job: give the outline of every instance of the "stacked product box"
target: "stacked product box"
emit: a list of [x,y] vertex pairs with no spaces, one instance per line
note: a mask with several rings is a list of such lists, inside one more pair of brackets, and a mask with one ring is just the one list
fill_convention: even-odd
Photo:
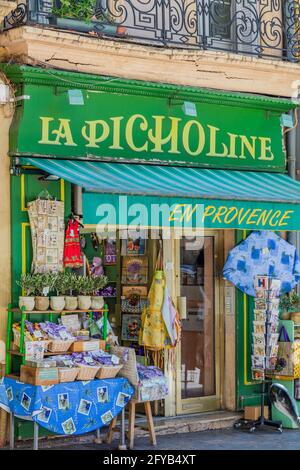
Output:
[[256,276],[255,281],[255,288],[256,296],[255,300],[253,328],[252,358],[252,378],[255,380],[264,380],[266,375],[272,374],[276,365],[278,349],[278,339],[279,309],[281,281],[267,276]]

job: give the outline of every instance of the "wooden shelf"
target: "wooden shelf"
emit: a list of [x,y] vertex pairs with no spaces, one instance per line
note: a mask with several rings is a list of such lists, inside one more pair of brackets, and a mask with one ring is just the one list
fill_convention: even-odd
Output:
[[[92,312],[98,313],[106,311],[103,309],[87,309],[85,310],[68,310],[56,311],[52,310],[40,311],[35,310],[31,311],[24,311],[23,313],[27,315],[32,314],[47,314],[47,315],[51,314],[55,314],[60,315],[58,314],[75,313],[94,313]],[[12,312],[21,314],[22,312],[19,308],[14,308],[10,310]]]

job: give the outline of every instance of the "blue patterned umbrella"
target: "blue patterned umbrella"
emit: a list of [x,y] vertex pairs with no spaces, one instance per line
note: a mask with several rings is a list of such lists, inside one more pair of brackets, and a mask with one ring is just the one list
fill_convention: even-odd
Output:
[[272,231],[253,231],[249,236],[230,251],[227,260],[223,269],[223,274],[226,279],[231,282],[239,289],[243,292],[251,296],[255,297],[254,282],[256,275],[265,275],[276,278],[281,280],[282,285],[281,289],[282,293],[286,293],[292,290],[296,285],[300,277],[300,262],[295,247],[289,243]]

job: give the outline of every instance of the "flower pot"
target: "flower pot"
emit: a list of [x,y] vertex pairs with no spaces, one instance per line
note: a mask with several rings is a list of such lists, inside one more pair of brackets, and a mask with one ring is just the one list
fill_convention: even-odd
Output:
[[77,297],[71,296],[65,296],[65,309],[69,311],[72,311],[77,309],[78,302]]
[[104,304],[104,300],[103,296],[92,296],[91,299],[91,308],[97,310],[99,310],[103,308]]
[[30,311],[34,310],[35,304],[35,298],[33,297],[28,297],[20,296],[19,299],[19,308],[25,307],[26,312],[27,311]]
[[65,305],[65,298],[62,296],[52,296],[50,299],[50,305],[52,310],[56,311],[60,311],[64,309]]
[[35,299],[35,306],[36,310],[40,311],[44,311],[49,309],[49,305],[50,301],[49,297],[41,296],[36,296]]
[[80,295],[79,297],[78,295],[78,306],[80,310],[89,310],[91,306],[91,297],[89,296]]
[[285,311],[281,313],[280,318],[282,320],[290,320],[291,313],[287,311]]

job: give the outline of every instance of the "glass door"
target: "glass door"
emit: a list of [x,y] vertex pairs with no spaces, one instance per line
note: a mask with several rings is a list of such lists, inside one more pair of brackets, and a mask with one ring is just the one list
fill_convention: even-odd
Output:
[[219,315],[219,291],[217,283],[216,267],[217,249],[217,235],[210,234],[202,237],[185,237],[180,240],[178,246],[179,251],[178,258],[179,264],[178,283],[180,290],[182,325],[182,336],[177,366],[177,412],[182,413],[213,410],[220,408],[220,338]]

